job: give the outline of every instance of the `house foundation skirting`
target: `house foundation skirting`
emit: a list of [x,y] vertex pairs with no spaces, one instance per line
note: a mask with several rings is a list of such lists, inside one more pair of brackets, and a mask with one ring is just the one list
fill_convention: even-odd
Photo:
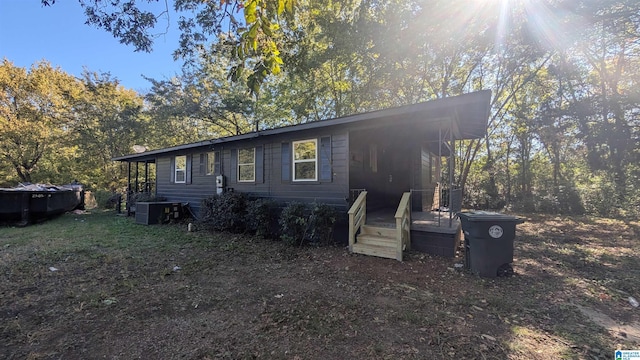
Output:
[[421,230],[411,230],[411,246],[412,250],[429,254],[451,258],[455,257],[456,251],[460,245],[461,241],[461,232],[458,227],[458,231],[454,232],[440,232]]

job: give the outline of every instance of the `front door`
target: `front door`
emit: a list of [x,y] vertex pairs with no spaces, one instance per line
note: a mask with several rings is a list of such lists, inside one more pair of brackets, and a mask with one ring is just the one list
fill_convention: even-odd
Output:
[[380,169],[380,173],[382,177],[383,187],[383,201],[386,207],[397,208],[403,193],[410,190],[411,177],[410,164],[410,154],[406,146],[389,146],[381,150]]
[[368,190],[367,203],[367,209],[372,210],[384,208],[389,209],[396,209],[403,193],[411,188],[412,180],[411,164],[412,160],[411,150],[415,148],[406,136],[402,136],[389,129],[355,132],[351,133],[349,161],[349,174],[350,189],[364,189]]

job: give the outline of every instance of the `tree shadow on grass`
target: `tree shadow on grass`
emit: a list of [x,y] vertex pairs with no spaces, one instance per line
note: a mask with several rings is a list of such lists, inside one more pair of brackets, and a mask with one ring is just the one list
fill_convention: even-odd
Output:
[[[639,346],[635,338],[626,336],[623,332],[611,332],[604,328],[605,324],[583,311],[578,307],[586,308],[620,323],[638,322],[639,318],[626,301],[628,294],[638,293],[637,273],[640,269],[640,263],[634,250],[630,231],[619,223],[613,224],[612,229],[594,229],[584,238],[585,230],[582,226],[571,225],[563,226],[556,223],[548,224],[544,220],[521,231],[516,241],[516,268],[521,274],[523,282],[529,284],[538,298],[538,304],[531,304],[544,314],[541,323],[537,321],[529,325],[548,331],[559,336],[569,343],[572,353],[581,349],[597,349],[611,355],[617,344],[626,344],[630,346]],[[600,356],[598,352],[588,356]],[[618,234],[614,237],[607,235]]]

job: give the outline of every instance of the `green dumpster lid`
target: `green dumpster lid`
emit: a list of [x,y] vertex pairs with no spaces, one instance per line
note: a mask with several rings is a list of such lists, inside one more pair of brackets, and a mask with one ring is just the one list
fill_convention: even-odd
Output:
[[494,212],[480,211],[466,211],[457,214],[460,216],[465,218],[469,221],[515,221],[519,223],[525,222],[523,221],[525,220],[516,216],[498,213]]

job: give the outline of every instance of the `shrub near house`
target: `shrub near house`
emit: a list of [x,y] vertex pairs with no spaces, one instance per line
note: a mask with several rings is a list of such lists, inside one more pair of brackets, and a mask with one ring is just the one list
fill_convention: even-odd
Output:
[[333,227],[337,219],[337,213],[334,208],[326,204],[313,203],[309,206],[299,202],[292,202],[285,206],[278,218],[278,227],[274,229],[274,224],[279,208],[275,202],[267,199],[250,199],[243,193],[230,192],[210,197],[202,201],[201,208],[201,222],[215,231],[227,231],[235,233],[249,232],[264,237],[276,237],[291,245],[300,245],[306,242],[316,245],[329,245],[332,241]]

